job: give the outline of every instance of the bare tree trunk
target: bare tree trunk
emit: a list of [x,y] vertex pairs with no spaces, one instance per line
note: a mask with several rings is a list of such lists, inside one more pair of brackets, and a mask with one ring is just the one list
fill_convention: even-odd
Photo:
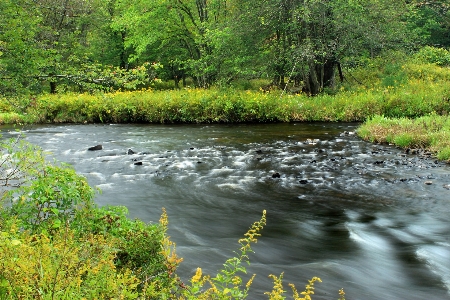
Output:
[[57,92],[57,85],[55,81],[50,81],[50,93],[52,94],[56,94]]
[[311,95],[317,95],[321,90],[321,86],[317,74],[316,64],[312,61],[309,64],[309,72],[308,76],[309,86],[309,91]]
[[[323,87],[333,87],[335,82],[335,67],[338,63],[334,60],[328,60],[323,63],[318,64],[311,60],[309,63],[309,70],[303,74],[304,86],[303,91],[313,96],[318,94],[323,91]],[[340,72],[341,80],[342,78],[342,72]]]

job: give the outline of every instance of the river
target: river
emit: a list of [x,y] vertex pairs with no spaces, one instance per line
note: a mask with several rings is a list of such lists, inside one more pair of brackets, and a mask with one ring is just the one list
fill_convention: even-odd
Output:
[[[39,145],[56,159],[70,164],[93,185],[103,190],[95,197],[98,205],[126,205],[131,217],[157,223],[163,206],[169,214],[169,236],[177,243],[177,254],[185,259],[178,270],[186,282],[198,266],[206,273],[214,275],[239,246],[237,242],[253,222],[259,220],[263,210],[267,210],[267,224],[250,257],[249,274],[257,273],[249,299],[268,299],[263,293],[273,286],[267,275],[284,273],[285,290],[290,290],[286,283],[294,283],[300,291],[311,277],[319,276],[323,283],[316,283],[316,293],[312,299],[338,299],[338,289],[344,288],[347,299],[450,299],[450,191],[446,188],[450,181],[450,166],[431,157],[406,154],[393,146],[372,144],[361,140],[354,134],[357,124],[348,123],[288,123],[284,124],[184,125],[92,125],[40,125],[25,129],[26,140]],[[16,135],[7,127],[2,127],[4,136]],[[104,149],[97,151],[86,150],[100,143]]]

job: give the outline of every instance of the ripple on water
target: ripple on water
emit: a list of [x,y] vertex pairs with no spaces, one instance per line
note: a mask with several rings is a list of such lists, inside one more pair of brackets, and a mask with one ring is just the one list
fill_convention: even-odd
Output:
[[424,261],[430,270],[440,278],[442,282],[445,286],[450,296],[450,245],[435,244],[433,245],[427,245],[421,246],[417,249],[416,254],[418,258]]
[[105,183],[103,184],[98,184],[97,183],[96,188],[98,188],[103,191],[104,190],[108,190],[113,189],[114,185],[113,183]]

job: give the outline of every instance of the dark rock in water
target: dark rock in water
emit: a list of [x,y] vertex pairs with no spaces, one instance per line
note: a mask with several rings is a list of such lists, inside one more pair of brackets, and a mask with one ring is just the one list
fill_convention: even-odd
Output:
[[203,162],[201,161],[197,161],[197,164],[201,164]]
[[282,176],[277,172],[272,174],[272,178],[279,178]]
[[377,165],[382,164],[385,162],[383,161],[375,161],[373,164]]
[[428,185],[432,185],[432,181],[425,181],[425,184]]
[[257,153],[260,154],[262,153],[262,150],[260,149],[254,151]]
[[135,162],[134,165],[143,165],[143,162],[141,161],[137,162]]
[[193,147],[188,148],[191,150],[192,150],[196,149]]
[[102,150],[103,149],[102,145],[98,145],[88,148],[89,152],[90,151]]
[[309,182],[305,179],[303,179],[298,182],[301,184],[306,184]]
[[127,151],[127,155],[131,155],[137,153],[132,150],[133,149],[128,149]]

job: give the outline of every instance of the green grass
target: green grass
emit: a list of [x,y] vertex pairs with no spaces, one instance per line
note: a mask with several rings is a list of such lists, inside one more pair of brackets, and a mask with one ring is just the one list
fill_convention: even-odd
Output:
[[[445,160],[448,156],[443,136],[431,131],[432,126],[422,119],[417,126],[424,126],[425,133],[418,131],[397,132],[392,130],[404,127],[390,124],[391,128],[386,131],[383,137],[378,136],[378,126],[371,127],[372,122],[388,122],[380,120],[392,119],[399,124],[410,122],[406,120],[432,115],[433,122],[437,122],[438,116],[447,116],[450,111],[450,68],[445,64],[438,65],[434,62],[440,51],[429,60],[429,48],[425,54],[407,57],[401,53],[394,53],[382,58],[373,59],[361,62],[359,67],[345,70],[346,81],[315,97],[310,97],[304,94],[289,94],[277,89],[265,94],[260,88],[269,82],[265,80],[237,80],[228,88],[213,87],[209,89],[184,88],[178,90],[168,89],[172,84],[161,84],[161,89],[97,94],[63,94],[11,99],[0,99],[0,124],[35,123],[228,123],[255,122],[297,122],[310,121],[351,122],[369,122],[359,131],[366,139],[376,141],[382,140],[404,147],[428,147]],[[372,131],[371,135],[363,133],[368,130]]]
[[376,116],[370,119],[361,126],[358,131],[358,135],[364,139],[372,142],[391,143],[404,148],[422,148],[427,149],[435,153],[438,159],[450,161],[450,119],[449,115],[441,116],[434,114],[413,119],[405,118],[389,118],[382,116]]
[[36,98],[29,97],[21,100],[8,101],[0,99],[0,123],[18,123],[103,122],[126,123],[130,122],[149,123],[219,123],[242,122],[342,121],[347,122],[357,121],[362,122],[376,115],[397,118],[415,118],[433,113],[446,116],[450,110],[450,68],[412,60],[404,61],[398,59],[375,59],[363,67],[346,70],[348,80],[334,89],[315,97],[310,97],[304,94],[295,95],[276,90],[266,94],[259,89],[266,84],[268,80],[242,80],[234,82],[232,87],[226,88],[214,87],[206,90],[193,88],[152,90],[98,94],[73,94],[41,95]]

